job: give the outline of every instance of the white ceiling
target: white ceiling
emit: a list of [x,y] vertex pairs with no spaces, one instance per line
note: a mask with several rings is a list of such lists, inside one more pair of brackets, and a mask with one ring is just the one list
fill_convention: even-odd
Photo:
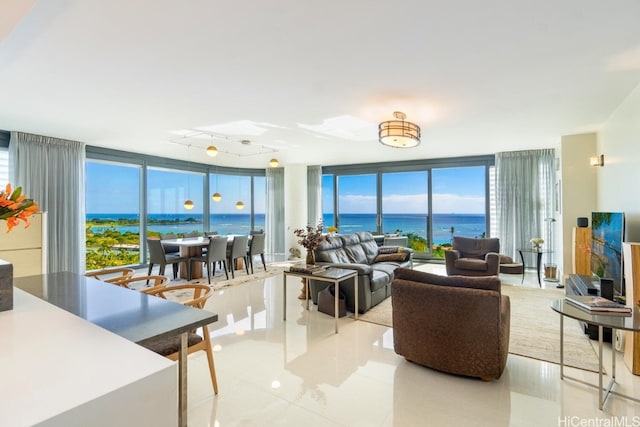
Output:
[[[23,131],[82,141],[94,145],[227,166],[266,167],[269,158],[276,157],[284,164],[341,164],[471,155],[532,148],[556,146],[561,135],[595,131],[640,81],[640,0],[564,0],[560,1],[502,0],[394,0],[253,1],[87,0],[40,0],[23,16],[8,24],[0,21],[8,35],[0,39],[0,129]],[[377,123],[390,119],[397,109],[422,127],[422,145],[413,149],[392,149],[377,143]],[[199,149],[213,143],[223,152],[212,160]],[[0,3],[8,12],[19,0]],[[243,138],[252,142],[247,147],[239,143]]]

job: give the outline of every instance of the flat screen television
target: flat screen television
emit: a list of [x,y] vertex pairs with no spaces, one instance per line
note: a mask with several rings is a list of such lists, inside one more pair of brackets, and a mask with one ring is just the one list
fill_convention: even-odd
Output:
[[605,278],[613,280],[614,296],[624,296],[625,292],[623,274],[623,266],[622,243],[624,239],[625,228],[624,213],[620,212],[592,212],[592,217],[591,272],[600,278]]

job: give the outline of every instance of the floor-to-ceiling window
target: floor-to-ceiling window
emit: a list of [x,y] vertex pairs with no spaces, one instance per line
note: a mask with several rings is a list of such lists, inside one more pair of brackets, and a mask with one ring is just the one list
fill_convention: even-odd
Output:
[[[87,270],[120,265],[137,265],[145,263],[147,248],[143,243],[147,237],[173,233],[178,236],[189,234],[201,234],[206,231],[217,231],[221,234],[248,234],[252,230],[260,230],[265,228],[266,181],[263,170],[228,168],[88,146],[87,151],[87,223]],[[222,197],[220,202],[214,202],[212,197],[217,191]],[[193,201],[193,209],[185,209],[186,200]]]
[[433,219],[432,224],[434,252],[434,257],[443,257],[445,248],[450,247],[454,236],[479,238],[487,236],[486,187],[485,175],[486,171],[484,166],[470,167],[436,168],[432,169],[432,205]]
[[91,160],[86,161],[86,269],[90,270],[109,266],[128,265],[140,263],[140,192],[141,166],[137,165]]
[[344,234],[362,231],[366,231],[375,233],[378,229],[376,187],[377,189],[376,174],[364,174],[362,175],[345,175],[337,177],[337,193],[338,197],[337,216],[337,226],[340,232]]
[[376,234],[397,234],[409,236],[409,245],[416,251],[415,258],[443,258],[446,250],[450,249],[453,236],[480,237],[489,235],[489,218],[491,174],[494,162],[493,156],[425,160],[344,166],[323,167],[323,216],[326,224],[331,225],[335,214],[341,234],[357,231],[370,231]]
[[265,230],[266,204],[266,177],[262,176],[253,176],[253,217],[254,219],[253,230],[257,231],[261,230]]
[[[203,199],[203,190],[204,174],[200,173],[152,167],[147,167],[147,236],[159,236],[163,234],[173,234],[179,237],[186,235],[200,235],[204,232]],[[194,204],[190,210],[184,205],[188,199]]]
[[334,186],[334,175],[322,175],[322,212],[323,222],[325,227],[332,226],[338,226],[335,222],[334,212],[335,202],[334,195],[335,197]]

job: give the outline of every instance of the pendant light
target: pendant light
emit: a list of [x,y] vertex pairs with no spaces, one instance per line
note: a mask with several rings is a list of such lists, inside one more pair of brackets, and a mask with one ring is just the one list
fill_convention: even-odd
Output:
[[194,208],[194,203],[190,198],[190,179],[191,181],[190,172],[189,151],[190,145],[188,145],[187,148],[187,152],[188,172],[188,177],[187,175],[188,182],[188,186],[187,199],[184,203],[184,207],[186,210],[190,210]]
[[218,175],[217,170],[214,169],[214,173],[216,176],[216,187],[215,185],[216,190],[212,196],[212,200],[215,202],[219,202],[223,199],[222,198],[221,194],[217,191],[218,187]]
[[206,152],[208,156],[213,157],[217,156],[218,152],[217,148],[214,146],[212,145],[207,147]]
[[[241,210],[244,209],[244,204],[240,199],[235,206],[237,210]],[[241,180],[239,176],[238,178],[239,194],[239,195],[241,199]]]

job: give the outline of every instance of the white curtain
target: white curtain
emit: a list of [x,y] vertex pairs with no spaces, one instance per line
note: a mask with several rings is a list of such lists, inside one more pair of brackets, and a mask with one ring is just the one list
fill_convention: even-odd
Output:
[[284,214],[284,168],[266,168],[266,184],[267,188],[266,201],[265,236],[266,242],[265,241],[266,252],[273,255],[285,255],[285,234],[284,225],[285,221]]
[[555,150],[550,149],[504,152],[496,154],[496,205],[498,229],[498,235],[500,239],[501,253],[516,257],[517,248],[531,248],[530,238],[539,237],[544,239],[543,249],[552,251],[545,256],[546,262],[551,262],[554,248],[553,235],[553,230],[555,226],[554,211],[555,171]]
[[322,218],[322,166],[308,166],[307,171],[307,206],[308,218],[307,223],[311,226],[315,226]]
[[85,144],[78,142],[12,131],[9,146],[9,174],[12,185],[22,187],[24,192],[39,204],[41,211],[47,212],[48,225],[47,230],[47,273],[69,271],[81,274],[85,272]]

